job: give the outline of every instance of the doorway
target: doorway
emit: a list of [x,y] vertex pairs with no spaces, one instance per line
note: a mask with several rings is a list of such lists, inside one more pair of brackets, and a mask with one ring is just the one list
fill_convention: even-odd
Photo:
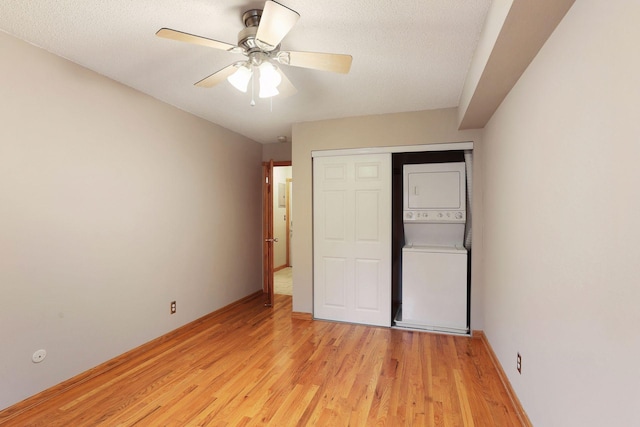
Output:
[[274,240],[274,293],[284,295],[292,295],[292,261],[291,242],[293,231],[293,221],[291,197],[293,180],[292,179],[292,166],[274,166],[273,177],[274,189],[273,212],[273,222]]
[[292,182],[291,175],[291,166],[274,166],[273,175],[274,190],[273,199],[273,222],[274,238],[278,240],[274,244],[274,272],[290,266],[290,260],[291,256],[290,247],[290,231],[292,227],[291,217],[290,196],[290,187]]
[[293,225],[291,197],[292,177],[292,167],[290,161],[278,162],[271,161],[263,163],[263,277],[264,281],[263,290],[265,294],[265,306],[272,306],[274,302],[274,293],[292,295],[292,282],[291,278],[292,258],[290,249]]

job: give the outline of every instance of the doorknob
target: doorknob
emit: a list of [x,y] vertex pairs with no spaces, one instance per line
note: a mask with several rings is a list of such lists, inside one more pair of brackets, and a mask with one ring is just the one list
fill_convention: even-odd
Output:
[[278,242],[278,238],[267,238],[269,239],[265,239],[265,242]]

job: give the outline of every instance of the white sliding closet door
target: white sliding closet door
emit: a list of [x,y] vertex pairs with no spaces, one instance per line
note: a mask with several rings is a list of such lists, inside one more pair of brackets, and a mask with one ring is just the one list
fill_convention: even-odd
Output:
[[313,163],[314,283],[314,318],[384,326],[391,326],[391,153],[323,157],[314,157]]

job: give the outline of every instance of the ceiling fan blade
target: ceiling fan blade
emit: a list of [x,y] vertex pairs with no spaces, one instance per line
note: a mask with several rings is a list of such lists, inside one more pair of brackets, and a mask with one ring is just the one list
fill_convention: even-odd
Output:
[[205,46],[227,51],[234,51],[238,50],[242,51],[242,49],[237,46],[227,43],[179,31],[167,28],[163,28],[156,32],[157,36],[173,40]]
[[300,67],[328,71],[346,74],[350,71],[353,56],[342,54],[289,51],[282,51],[277,54],[276,60],[283,64]]
[[256,43],[261,50],[268,51],[272,51],[279,45],[282,40],[295,24],[300,16],[297,12],[273,1],[268,0],[265,4],[255,38]]
[[201,80],[194,84],[196,86],[205,88],[209,88],[214,86],[218,84],[237,71],[237,67],[236,64],[232,64],[220,70]]
[[282,70],[278,69],[278,72],[282,78],[281,82],[278,86],[278,90],[281,97],[288,97],[293,95],[297,93],[297,89],[293,85]]

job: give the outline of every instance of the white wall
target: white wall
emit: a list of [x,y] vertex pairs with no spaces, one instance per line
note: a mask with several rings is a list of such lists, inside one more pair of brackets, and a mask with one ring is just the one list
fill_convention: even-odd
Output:
[[[457,109],[446,109],[348,118],[293,124],[293,178],[295,183],[293,194],[293,209],[295,213],[294,238],[292,244],[292,251],[295,255],[295,267],[293,271],[293,310],[297,312],[312,313],[312,271],[312,164],[311,151],[316,150],[414,145],[438,143],[474,141],[474,160],[482,157],[481,131],[457,131]],[[473,329],[482,329],[482,313],[480,309],[482,286],[480,273],[482,266],[482,229],[474,226],[473,235],[474,248],[472,264],[472,297],[471,320]],[[482,221],[480,205],[482,198],[481,178],[482,167],[474,167],[474,221]]]
[[[0,344],[0,409],[16,402],[243,297],[261,289],[261,145],[174,108],[0,32],[0,118]],[[46,348],[48,356],[40,365],[30,362],[33,351]],[[169,315],[169,302],[177,300],[177,314]]]
[[[534,426],[640,426],[640,366],[637,359],[640,352],[640,246],[640,119],[640,58],[638,47],[640,36],[640,1],[576,1],[574,5],[491,120],[484,133],[484,291],[485,331]],[[516,351],[524,357],[521,376],[515,368]]]

